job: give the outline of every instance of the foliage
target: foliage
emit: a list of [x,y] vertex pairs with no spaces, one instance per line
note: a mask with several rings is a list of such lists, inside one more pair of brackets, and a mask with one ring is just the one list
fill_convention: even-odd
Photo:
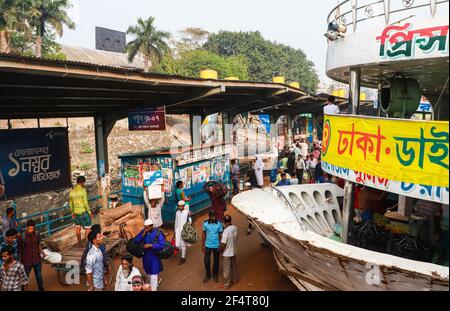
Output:
[[248,80],[248,70],[245,58],[241,56],[223,57],[202,49],[197,49],[195,50],[185,51],[179,54],[176,58],[171,54],[166,55],[163,59],[160,65],[156,69],[156,71],[170,74],[195,77],[199,77],[202,70],[207,69],[211,69],[217,71],[220,79],[232,76],[235,76],[242,80]]
[[91,169],[92,168],[92,164],[88,163],[81,163],[79,167],[80,167],[81,170],[86,171]]
[[[33,31],[30,37],[21,32],[16,31],[11,33],[11,48],[13,53],[19,54],[30,57],[35,56],[31,49],[33,48],[36,36]],[[66,55],[61,52],[61,45],[55,41],[55,34],[49,31],[43,38],[42,45],[42,57],[48,59],[63,60],[67,59]]]
[[200,49],[203,45],[208,40],[210,33],[202,28],[189,27],[179,32],[181,37],[178,43],[178,49],[182,48],[184,50],[193,50]]
[[299,81],[302,87],[311,92],[315,92],[319,80],[317,74],[314,69],[314,64],[307,60],[306,56],[301,49],[297,49],[281,44],[264,39],[259,32],[239,32],[221,31],[216,34],[211,34],[203,47],[208,51],[226,57],[236,56],[240,55],[246,58],[248,63],[249,76],[251,80],[260,81],[271,81],[272,76],[279,73],[285,76],[286,80]]
[[75,29],[75,24],[69,17],[66,10],[71,7],[70,0],[23,0],[24,2],[28,2],[27,15],[30,26],[33,27],[36,32],[36,36],[44,36],[50,28],[53,30],[61,37],[63,34],[63,26],[65,25],[71,29]]
[[[12,52],[26,56],[33,56],[32,47],[36,48],[35,56],[53,59],[58,59],[62,60],[66,59],[65,55],[61,53],[61,46],[55,42],[55,35],[63,36],[63,26],[66,25],[72,29],[76,26],[70,19],[66,11],[70,6],[69,0],[21,0],[16,2],[13,9],[10,9],[13,14],[16,21],[9,19],[8,26],[10,30],[10,46]],[[7,0],[0,0],[0,2],[7,2]]]
[[86,141],[82,141],[80,144],[80,153],[85,154],[90,154],[94,152],[94,148]]
[[147,72],[151,65],[155,66],[159,64],[164,54],[169,48],[166,42],[170,37],[170,33],[157,30],[153,25],[155,18],[150,16],[146,21],[139,17],[136,26],[130,26],[127,31],[127,35],[132,35],[135,39],[129,42],[126,47],[129,62],[133,61],[137,54],[141,54],[145,60],[145,69]]

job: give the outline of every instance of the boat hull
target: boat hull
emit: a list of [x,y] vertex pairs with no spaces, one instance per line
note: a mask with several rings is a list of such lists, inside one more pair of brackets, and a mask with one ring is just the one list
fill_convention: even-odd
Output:
[[[298,222],[294,219],[289,219],[289,210],[272,205],[277,201],[270,201],[269,196],[265,198],[264,190],[257,190],[252,194],[241,193],[246,197],[242,199],[233,199],[232,203],[240,213],[244,214],[260,233],[273,247],[275,260],[280,271],[288,276],[295,285],[301,290],[317,290],[336,291],[340,290],[353,291],[380,291],[384,290],[405,291],[444,291],[448,291],[448,267],[444,267],[427,263],[419,262],[363,249],[329,239],[309,230],[299,232],[301,227],[295,227]],[[251,206],[259,200],[267,201],[273,209],[277,209],[276,215],[267,215],[270,209],[246,207],[246,200]]]

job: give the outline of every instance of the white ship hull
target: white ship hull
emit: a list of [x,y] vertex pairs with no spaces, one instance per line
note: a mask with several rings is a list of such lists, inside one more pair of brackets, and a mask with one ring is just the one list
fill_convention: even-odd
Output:
[[257,229],[270,243],[273,247],[275,260],[281,272],[285,273],[300,290],[351,290],[366,291],[389,290],[401,291],[420,290],[448,290],[448,282],[449,268],[433,264],[415,261],[377,252],[367,250],[329,239],[334,223],[342,221],[336,196],[342,196],[342,190],[333,184],[321,184],[319,185],[298,185],[279,187],[280,192],[270,188],[247,191],[234,197],[232,203],[239,212],[247,216]]

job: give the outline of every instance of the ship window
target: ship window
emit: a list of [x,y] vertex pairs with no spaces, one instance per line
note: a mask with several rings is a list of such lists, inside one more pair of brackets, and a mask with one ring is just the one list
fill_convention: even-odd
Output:
[[334,219],[333,218],[328,212],[329,211],[324,211],[324,216],[330,228],[333,228],[335,223]]
[[324,232],[329,231],[330,229],[325,222],[323,218],[319,213],[315,213],[315,217]]
[[314,206],[314,203],[311,197],[308,193],[303,191],[302,193],[301,191],[301,195],[303,199],[303,200],[305,203],[306,207],[311,208]]
[[313,194],[315,200],[319,206],[323,205],[325,201],[323,197],[318,191],[314,191]]
[[331,191],[327,190],[325,191],[325,195],[326,201],[330,204],[334,204],[335,202],[332,194]]

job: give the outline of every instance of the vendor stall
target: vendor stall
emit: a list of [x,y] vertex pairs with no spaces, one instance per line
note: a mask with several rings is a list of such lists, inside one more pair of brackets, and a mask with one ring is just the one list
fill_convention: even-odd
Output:
[[124,203],[129,202],[133,204],[144,204],[144,182],[146,185],[150,182],[143,176],[151,175],[147,172],[161,171],[162,175],[162,194],[166,198],[162,210],[163,223],[167,224],[174,223],[177,203],[175,192],[175,185],[178,180],[183,181],[185,186],[184,191],[186,196],[191,197],[190,205],[190,209],[194,215],[210,207],[211,203],[207,193],[203,191],[203,185],[209,180],[213,180],[227,185],[228,189],[231,189],[230,170],[230,155],[232,149],[230,144],[226,144],[209,147],[185,147],[180,151],[176,148],[170,149],[170,148],[151,150],[139,153],[119,155],[121,160],[122,190],[122,199]]

